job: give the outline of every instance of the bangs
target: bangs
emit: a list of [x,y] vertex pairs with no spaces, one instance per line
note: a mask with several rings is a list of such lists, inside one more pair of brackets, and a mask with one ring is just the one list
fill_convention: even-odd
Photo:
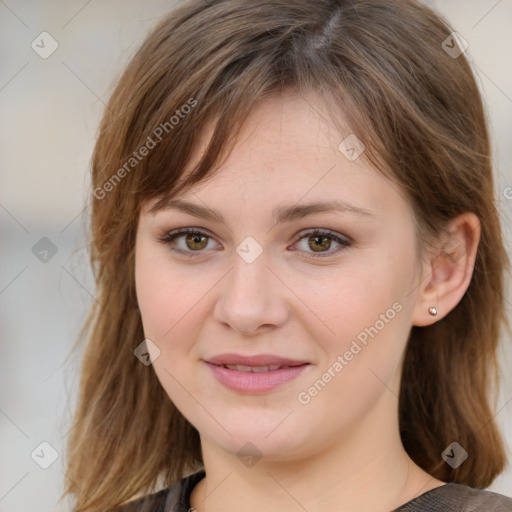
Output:
[[[235,143],[240,129],[256,104],[277,90],[281,86],[276,82],[271,84],[257,79],[259,69],[251,73],[243,74],[236,80],[221,84],[209,90],[199,90],[195,95],[191,96],[194,107],[180,122],[177,126],[165,133],[165,126],[169,129],[169,119],[174,116],[180,101],[174,102],[168,97],[167,102],[173,103],[172,107],[164,110],[162,117],[152,120],[144,134],[149,133],[140,143],[155,137],[153,125],[164,130],[162,138],[148,155],[134,184],[140,201],[146,201],[158,196],[171,197],[188,189],[201,181],[211,178],[227,158]],[[201,142],[205,145],[198,161],[191,162],[192,155]]]
[[[171,197],[212,176],[229,155],[242,125],[256,104],[273,94],[293,90],[311,104],[307,96],[312,93],[327,105],[328,119],[340,133],[340,142],[351,133],[364,140],[366,149],[364,157],[383,170],[388,168],[381,157],[386,147],[376,137],[366,105],[379,105],[379,100],[370,88],[356,87],[355,55],[346,54],[343,65],[333,66],[331,61],[339,50],[333,43],[333,30],[339,36],[343,34],[343,27],[335,27],[341,18],[338,12],[326,26],[319,18],[329,19],[333,14],[327,4],[324,16],[311,16],[293,4],[287,7],[292,13],[297,8],[296,20],[291,26],[289,14],[280,23],[283,13],[278,4],[267,2],[262,10],[235,2],[221,2],[222,6],[213,4],[198,7],[196,12],[187,16],[177,9],[171,22],[167,20],[155,29],[155,38],[147,40],[120,81],[119,101],[114,98],[109,106],[113,119],[110,129],[119,134],[110,163],[105,160],[94,170],[103,177],[95,176],[94,182],[123,178],[123,187],[116,187],[120,202],[130,197],[136,205],[159,196]],[[211,135],[199,161],[185,174],[185,168],[190,167],[192,153],[207,131]],[[234,28],[244,7],[251,11],[251,24],[245,23],[243,32]],[[358,14],[349,8],[343,19],[346,26]],[[222,9],[222,23],[216,22],[216,9]],[[150,70],[144,55],[153,55]],[[226,39],[226,33],[237,32],[232,41]],[[211,43],[207,48],[201,45],[202,36]],[[98,143],[102,154],[108,152]]]

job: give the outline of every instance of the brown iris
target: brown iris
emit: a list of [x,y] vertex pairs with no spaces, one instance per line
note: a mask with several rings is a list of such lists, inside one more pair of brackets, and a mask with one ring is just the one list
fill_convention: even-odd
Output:
[[331,244],[330,238],[323,235],[313,235],[308,238],[308,246],[315,252],[324,252],[320,249],[329,249]]
[[208,237],[197,233],[195,234],[188,234],[185,239],[186,244],[189,249],[194,250],[199,250],[205,248],[208,242]]

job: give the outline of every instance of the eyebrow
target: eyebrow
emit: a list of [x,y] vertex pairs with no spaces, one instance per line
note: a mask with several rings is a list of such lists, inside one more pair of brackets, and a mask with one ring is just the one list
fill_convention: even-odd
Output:
[[[358,207],[342,200],[332,200],[334,201],[307,203],[309,204],[297,204],[278,207],[273,210],[273,218],[275,223],[281,223],[288,222],[305,217],[312,214],[337,211],[340,212],[348,212],[374,218],[376,217],[375,213],[364,208]],[[221,213],[208,207],[192,203],[178,199],[163,198],[156,203],[148,212],[154,214],[162,210],[175,209],[193,216],[214,221],[225,224],[225,220]]]

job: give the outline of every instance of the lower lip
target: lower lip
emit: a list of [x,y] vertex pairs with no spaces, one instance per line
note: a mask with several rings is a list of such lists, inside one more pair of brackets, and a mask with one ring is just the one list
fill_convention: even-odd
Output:
[[271,391],[280,386],[298,377],[310,364],[306,364],[285,368],[263,372],[254,372],[233,370],[220,366],[209,363],[206,363],[212,370],[215,377],[220,383],[231,390],[248,394],[257,394]]

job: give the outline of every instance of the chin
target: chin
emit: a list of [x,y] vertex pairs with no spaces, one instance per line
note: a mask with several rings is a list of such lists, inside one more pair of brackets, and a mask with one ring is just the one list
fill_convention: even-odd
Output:
[[295,425],[291,422],[286,424],[291,418],[283,420],[286,415],[282,415],[274,421],[250,421],[246,415],[237,422],[225,422],[224,426],[231,436],[222,430],[221,437],[217,437],[220,431],[210,432],[206,436],[226,451],[240,458],[245,456],[265,459],[271,461],[285,460],[303,453],[311,440],[315,438],[315,433],[311,432],[309,436],[304,426]]

